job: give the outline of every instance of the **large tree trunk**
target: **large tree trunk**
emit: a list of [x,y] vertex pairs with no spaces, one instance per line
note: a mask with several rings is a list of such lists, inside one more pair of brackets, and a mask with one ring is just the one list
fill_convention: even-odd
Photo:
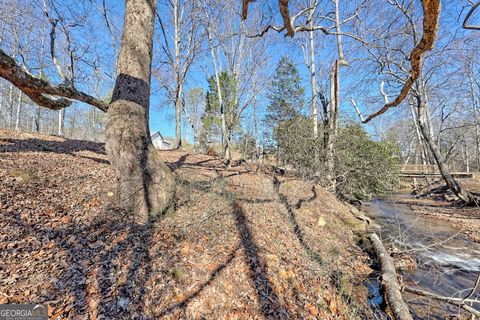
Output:
[[155,9],[155,0],[126,0],[126,4],[123,35],[117,66],[117,78],[111,102],[108,109],[108,118],[106,132],[106,150],[117,178],[117,203],[130,212],[135,213],[135,220],[139,223],[147,223],[151,217],[162,213],[171,206],[175,188],[175,183],[173,175],[168,168],[161,160],[151,141],[148,123],[152,52],[152,45]]
[[401,287],[398,281],[393,259],[383,245],[377,234],[373,233],[369,237],[378,260],[380,264],[382,275],[382,284],[385,290],[385,295],[387,302],[391,309],[396,320],[413,320],[408,307],[401,294]]
[[420,94],[417,95],[417,119],[419,128],[425,142],[429,147],[434,158],[437,164],[441,174],[445,182],[449,188],[459,199],[468,204],[477,203],[478,199],[477,199],[469,192],[461,187],[461,185],[453,178],[447,165],[443,159],[439,146],[436,143],[431,137],[429,129],[426,123],[426,108],[423,89],[421,86],[420,90]]

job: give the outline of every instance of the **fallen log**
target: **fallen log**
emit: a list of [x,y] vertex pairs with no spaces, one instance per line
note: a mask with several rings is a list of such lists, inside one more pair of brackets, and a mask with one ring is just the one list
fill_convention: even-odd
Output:
[[421,290],[409,287],[405,287],[404,290],[411,293],[422,296],[441,301],[454,305],[461,308],[475,316],[480,317],[480,310],[475,309],[465,303],[480,303],[480,301],[478,300],[466,298],[457,298],[441,296],[436,294]]
[[380,263],[382,278],[382,284],[384,288],[386,299],[388,304],[391,309],[396,320],[413,320],[413,319],[407,306],[402,297],[400,290],[400,285],[397,279],[397,275],[394,266],[393,259],[383,245],[377,234],[373,233],[369,235],[370,242],[371,241],[377,257]]

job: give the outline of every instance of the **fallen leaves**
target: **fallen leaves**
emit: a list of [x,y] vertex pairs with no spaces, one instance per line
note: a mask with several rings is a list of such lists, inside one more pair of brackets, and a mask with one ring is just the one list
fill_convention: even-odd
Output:
[[[253,319],[271,315],[321,319],[342,318],[349,309],[343,300],[322,300],[322,296],[335,296],[337,289],[328,284],[328,275],[334,267],[351,273],[365,265],[350,252],[340,249],[336,260],[320,266],[305,249],[305,243],[324,259],[328,258],[329,241],[348,244],[351,232],[335,215],[318,209],[331,207],[342,213],[342,205],[322,189],[317,187],[318,198],[310,201],[312,184],[291,180],[284,189],[290,204],[305,199],[304,204],[294,211],[296,227],[283,204],[278,201],[269,175],[249,173],[242,167],[227,169],[222,161],[209,156],[188,154],[183,165],[176,169],[179,186],[177,211],[146,228],[130,223],[129,216],[114,206],[113,177],[101,144],[31,134],[27,135],[0,130],[0,298],[0,303],[29,302],[49,302],[52,317],[74,319],[164,318]],[[244,210],[244,227],[239,229],[233,208],[234,201]],[[181,152],[160,152],[161,157],[171,164],[186,154]],[[328,228],[318,228],[319,216],[328,222]],[[297,233],[301,229],[301,240]]]

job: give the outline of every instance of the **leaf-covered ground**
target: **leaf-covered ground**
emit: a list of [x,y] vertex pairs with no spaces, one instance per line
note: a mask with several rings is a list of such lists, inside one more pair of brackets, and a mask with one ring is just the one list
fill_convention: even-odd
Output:
[[170,151],[159,152],[177,176],[176,211],[146,226],[134,224],[128,214],[115,207],[113,192],[114,177],[102,144],[42,135],[0,131],[0,303],[49,303],[51,315],[57,318],[82,319],[344,319],[370,318],[363,281],[371,270],[367,265],[368,259],[357,246],[352,229],[363,227],[353,214],[355,209],[339,202],[328,192],[316,185],[290,177],[275,177],[265,169],[246,164],[227,169],[222,161],[210,156]]

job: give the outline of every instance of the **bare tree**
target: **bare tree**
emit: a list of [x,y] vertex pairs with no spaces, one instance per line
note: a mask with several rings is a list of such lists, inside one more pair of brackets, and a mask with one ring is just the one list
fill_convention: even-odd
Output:
[[[165,23],[165,18],[158,13],[156,15],[160,25],[161,31],[161,48],[166,57],[164,64],[168,65],[170,74],[173,74],[174,82],[173,89],[166,85],[168,93],[175,106],[175,144],[174,148],[180,148],[182,143],[182,135],[181,131],[182,119],[182,105],[184,88],[188,73],[196,57],[201,49],[201,44],[203,40],[203,33],[200,29],[200,25],[198,16],[199,12],[196,1],[173,0],[167,2],[167,6],[172,15],[171,23]],[[172,26],[173,30],[171,31],[168,26]]]
[[[248,37],[249,29],[240,18],[239,8],[235,6],[226,6],[219,1],[215,7],[204,2],[205,22],[206,30],[216,87],[220,108],[223,155],[228,164],[232,158],[231,147],[234,133],[240,123],[246,109],[251,107],[256,95],[267,85],[267,77],[263,74],[268,62],[267,43],[265,39]],[[227,100],[223,95],[220,76],[221,72],[226,72],[231,79],[231,91]]]
[[[467,203],[477,203],[475,197],[461,186],[452,176],[437,141],[433,138],[433,133],[430,114],[428,106],[428,92],[425,82],[425,76],[422,71],[424,56],[426,52],[432,50],[437,36],[440,12],[440,1],[422,1],[423,15],[423,33],[420,40],[412,14],[404,5],[395,0],[390,2],[405,18],[410,31],[409,35],[414,45],[413,49],[409,55],[410,68],[408,70],[391,61],[387,53],[387,59],[381,63],[390,75],[394,76],[399,81],[403,83],[399,93],[394,100],[390,100],[382,85],[380,87],[380,91],[385,105],[364,119],[353,100],[353,103],[363,123],[367,123],[373,119],[387,112],[390,108],[399,106],[410,94],[414,97],[416,113],[415,114],[417,124],[423,140],[427,146],[442,175],[448,187],[463,201]],[[392,65],[406,73],[407,78],[405,80],[391,69]],[[373,57],[377,60],[379,56],[370,51]],[[391,50],[386,47],[382,50]]]

